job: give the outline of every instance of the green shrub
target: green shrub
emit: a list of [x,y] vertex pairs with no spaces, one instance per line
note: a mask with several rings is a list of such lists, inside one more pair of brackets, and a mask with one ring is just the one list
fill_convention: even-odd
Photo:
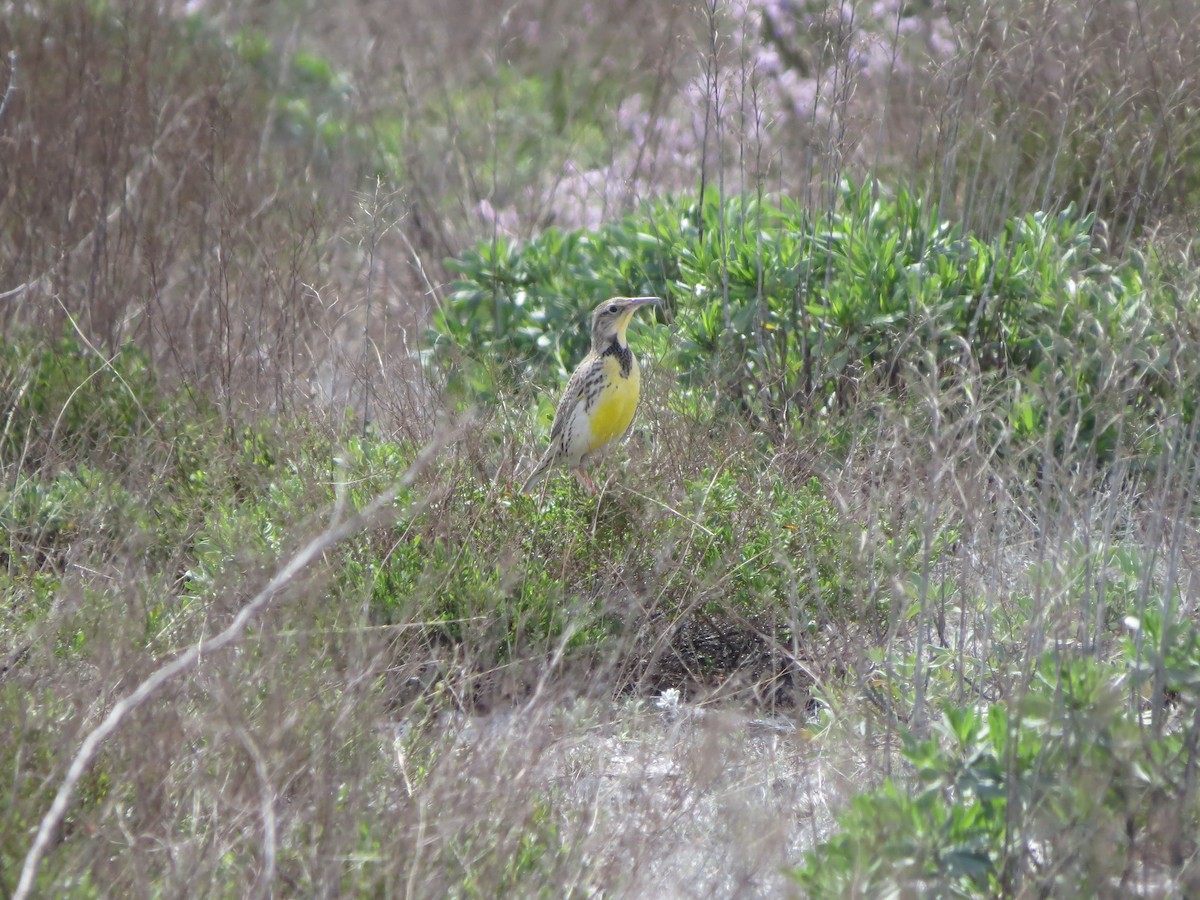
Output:
[[547,232],[519,247],[499,237],[449,262],[460,278],[434,321],[436,354],[446,361],[451,385],[481,395],[532,379],[542,383],[566,373],[587,349],[587,311],[602,298],[620,293],[665,296],[675,318],[669,327],[641,326],[636,339],[639,351],[678,370],[683,390],[713,398],[717,408],[738,410],[760,423],[781,423],[798,414],[831,414],[852,407],[863,385],[873,381],[899,393],[920,374],[955,379],[973,367],[993,383],[1012,377],[1024,387],[1009,397],[1013,433],[1035,437],[1055,428],[1057,445],[1085,443],[1111,454],[1116,438],[1114,419],[1133,399],[1138,410],[1153,410],[1177,387],[1166,369],[1165,310],[1155,307],[1140,259],[1109,263],[1093,242],[1094,219],[1068,211],[1014,218],[992,239],[960,234],[930,207],[902,191],[888,199],[874,186],[844,185],[836,210],[814,217],[786,199],[773,204],[746,198],[659,201],[593,232]]
[[[1069,653],[1046,654],[1022,698],[983,706],[946,705],[926,737],[907,732],[903,752],[912,778],[891,780],[854,796],[838,821],[838,831],[809,852],[794,877],[813,896],[873,896],[894,891],[968,897],[1013,896],[1027,891],[1038,895],[1103,894],[1138,870],[1144,875],[1163,862],[1163,850],[1177,860],[1193,855],[1200,805],[1188,771],[1193,764],[1194,721],[1176,730],[1157,727],[1130,702],[1160,683],[1173,703],[1194,710],[1200,666],[1200,641],[1194,623],[1177,623],[1164,636],[1159,613],[1129,620],[1134,632],[1122,655],[1108,663]],[[1132,839],[1137,835],[1157,834],[1164,844]]]

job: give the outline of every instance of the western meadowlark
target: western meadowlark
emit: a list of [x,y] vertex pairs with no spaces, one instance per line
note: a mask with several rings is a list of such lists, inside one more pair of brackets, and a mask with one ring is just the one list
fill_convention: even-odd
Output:
[[564,464],[593,495],[598,491],[584,467],[586,460],[611,441],[627,433],[638,405],[640,393],[640,375],[638,363],[627,342],[626,331],[633,314],[644,305],[660,303],[657,297],[616,297],[599,304],[592,313],[591,350],[574,371],[557,408],[551,431],[549,446],[522,488],[526,493],[555,466]]

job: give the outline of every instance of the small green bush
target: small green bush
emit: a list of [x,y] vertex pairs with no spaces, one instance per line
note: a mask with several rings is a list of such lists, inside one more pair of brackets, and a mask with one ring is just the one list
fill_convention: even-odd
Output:
[[562,377],[587,350],[587,311],[610,294],[655,294],[666,298],[674,319],[668,327],[639,327],[638,350],[678,370],[683,389],[713,398],[717,409],[737,410],[759,423],[781,423],[796,415],[832,414],[852,407],[864,384],[874,382],[900,393],[916,375],[955,379],[974,368],[994,384],[1011,377],[1024,387],[1008,396],[1012,433],[1035,438],[1053,428],[1058,446],[1085,443],[1111,454],[1117,441],[1116,419],[1133,397],[1136,410],[1155,411],[1178,386],[1168,370],[1166,310],[1155,306],[1145,267],[1136,255],[1119,264],[1107,261],[1093,239],[1095,220],[1070,211],[1014,218],[992,238],[962,235],[930,206],[902,191],[885,198],[878,187],[844,185],[836,211],[814,217],[789,201],[666,199],[592,232],[547,232],[519,247],[500,237],[448,262],[459,275],[448,301],[434,318],[435,352],[446,362],[452,386],[483,395],[511,384]]
[[[1102,894],[1148,866],[1161,865],[1163,849],[1179,860],[1194,854],[1200,802],[1188,773],[1194,757],[1185,747],[1188,732],[1154,726],[1135,701],[1158,683],[1172,703],[1194,710],[1200,666],[1200,640],[1194,623],[1178,623],[1164,634],[1159,611],[1128,620],[1134,632],[1123,654],[1108,662],[1073,654],[1051,653],[1042,658],[1026,693],[1018,700],[981,706],[946,705],[927,735],[906,734],[903,752],[913,778],[892,780],[854,796],[840,818],[837,832],[809,852],[794,877],[812,896],[874,895],[915,890],[946,897],[1013,896],[1027,890],[1040,895]],[[1165,847],[1132,840],[1134,834],[1160,834]]]

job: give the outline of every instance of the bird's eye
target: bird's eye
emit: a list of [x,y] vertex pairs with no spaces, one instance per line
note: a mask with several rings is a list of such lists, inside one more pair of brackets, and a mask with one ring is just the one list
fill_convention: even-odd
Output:
[[610,314],[617,314],[619,307],[615,304],[611,304],[608,308],[607,312]]

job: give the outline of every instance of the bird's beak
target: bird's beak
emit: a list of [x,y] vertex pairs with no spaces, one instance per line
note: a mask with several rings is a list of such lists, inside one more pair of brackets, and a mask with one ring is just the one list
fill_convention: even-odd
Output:
[[627,305],[625,312],[627,316],[631,317],[636,311],[644,306],[661,305],[661,299],[657,297],[649,296],[645,297],[635,297],[625,298]]
[[619,325],[622,335],[624,335],[624,331],[636,312],[644,306],[655,305],[661,302],[659,298],[655,297],[624,297],[622,298],[613,298],[622,302],[623,307],[619,317]]

